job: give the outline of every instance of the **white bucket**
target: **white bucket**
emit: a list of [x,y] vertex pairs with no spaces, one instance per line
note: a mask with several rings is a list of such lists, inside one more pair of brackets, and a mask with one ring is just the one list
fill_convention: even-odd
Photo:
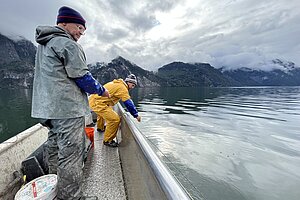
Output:
[[45,175],[37,178],[33,180],[28,183],[17,192],[14,199],[17,200],[52,200],[56,197],[57,193],[57,175],[53,174],[48,174],[50,175]]

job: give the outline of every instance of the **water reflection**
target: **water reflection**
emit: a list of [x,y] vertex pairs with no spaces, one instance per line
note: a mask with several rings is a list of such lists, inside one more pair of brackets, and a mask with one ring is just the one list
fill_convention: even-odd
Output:
[[[258,88],[149,88],[136,90],[133,95],[144,120],[138,125],[141,130],[157,149],[158,153],[169,159],[168,165],[173,169],[175,174],[186,174],[179,178],[195,198],[214,199],[248,199],[299,199],[300,193],[296,188],[300,183],[300,177],[297,173],[300,169],[300,136],[299,132],[300,108],[300,87],[262,87]],[[188,177],[188,181],[181,177]]]
[[21,90],[15,89],[11,90],[5,89],[0,89],[0,111],[1,109],[0,116],[0,143],[6,140],[20,132],[21,132],[35,124],[37,120],[30,118],[31,110],[31,90],[25,89]]

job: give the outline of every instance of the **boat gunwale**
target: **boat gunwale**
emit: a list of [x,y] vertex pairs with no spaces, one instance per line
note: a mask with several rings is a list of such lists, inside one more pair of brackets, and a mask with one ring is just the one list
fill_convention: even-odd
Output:
[[9,149],[19,143],[23,141],[27,138],[39,131],[40,130],[45,128],[40,124],[38,123],[31,127],[16,135],[12,137],[1,143],[0,144],[0,155],[4,153]]
[[125,111],[123,107],[118,103],[117,105],[123,118],[124,118],[136,141],[139,147],[142,151],[152,170],[155,176],[166,195],[168,199],[175,199],[188,200],[193,199],[190,195],[176,178],[165,165],[156,154],[147,141],[145,137],[136,126],[132,120],[130,114],[126,112]]

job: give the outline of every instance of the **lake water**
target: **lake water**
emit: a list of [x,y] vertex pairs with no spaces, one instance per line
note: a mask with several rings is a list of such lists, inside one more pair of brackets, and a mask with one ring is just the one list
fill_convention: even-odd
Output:
[[31,94],[32,96],[31,90],[23,89],[10,89],[12,90],[4,89],[0,89],[0,143],[19,133],[37,123],[37,120],[30,117],[31,111]]
[[162,157],[195,199],[218,200],[222,199],[231,200],[239,199],[260,200],[300,200],[300,87],[262,87],[257,88],[166,88],[146,89],[135,91],[139,103],[138,108],[141,112],[143,123],[137,123],[139,128],[153,145],[158,153]]
[[[152,145],[154,149],[189,192],[196,199],[219,200],[237,200],[241,199],[258,200],[300,200],[300,194],[300,87],[253,87],[251,88],[137,88],[132,91],[132,96],[142,117],[142,123],[136,123],[138,127]],[[7,138],[34,124],[36,121],[30,118],[30,106],[31,92],[27,90],[1,90],[0,105],[0,139]]]

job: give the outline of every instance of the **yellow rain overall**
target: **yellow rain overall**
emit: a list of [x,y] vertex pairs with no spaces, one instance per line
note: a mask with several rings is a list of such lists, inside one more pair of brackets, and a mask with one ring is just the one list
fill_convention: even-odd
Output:
[[104,142],[109,142],[113,140],[116,136],[117,132],[120,122],[120,118],[118,114],[114,111],[112,107],[119,102],[120,99],[123,102],[131,98],[129,94],[128,87],[126,83],[125,83],[123,79],[116,79],[104,85],[105,89],[108,90],[109,94],[110,94],[110,98],[106,97],[103,97],[96,94],[91,95],[89,99],[89,104],[91,108],[97,115],[97,129],[105,130],[104,129],[104,119],[106,123],[106,128],[104,134]]

